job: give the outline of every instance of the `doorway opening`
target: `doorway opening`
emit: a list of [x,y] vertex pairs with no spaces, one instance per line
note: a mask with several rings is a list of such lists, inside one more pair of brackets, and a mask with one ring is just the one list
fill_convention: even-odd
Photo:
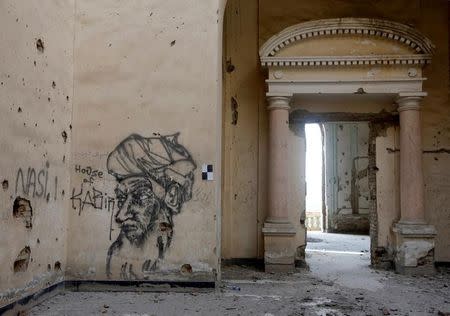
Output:
[[[350,276],[353,270],[358,268],[370,266],[370,253],[369,220],[370,214],[369,169],[369,138],[370,128],[368,122],[325,122],[323,123],[305,124],[306,148],[306,163],[305,167],[306,187],[305,207],[306,215],[305,223],[307,234],[306,260],[310,267],[312,272],[323,273],[336,273],[336,277],[342,274],[344,268]],[[329,265],[333,261],[336,265]]]
[[323,231],[325,227],[324,222],[325,217],[324,210],[326,209],[324,203],[324,190],[323,186],[324,180],[324,158],[323,133],[323,124],[305,124],[306,146],[306,168],[305,172],[306,182],[306,196],[305,200],[306,210],[306,220],[305,224],[308,231]]

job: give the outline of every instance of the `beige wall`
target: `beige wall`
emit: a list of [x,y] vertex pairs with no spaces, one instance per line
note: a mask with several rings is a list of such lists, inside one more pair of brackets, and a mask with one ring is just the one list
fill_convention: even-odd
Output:
[[225,19],[224,30],[224,82],[226,86],[223,103],[223,122],[224,132],[223,153],[224,157],[223,164],[224,173],[223,184],[222,251],[223,258],[253,258],[257,256],[258,243],[262,242],[258,232],[258,221],[261,211],[258,201],[258,170],[260,107],[264,108],[264,99],[261,106],[260,97],[262,90],[260,83],[261,73],[258,61],[256,57],[259,48],[257,38],[258,31],[257,22],[257,1],[245,1],[233,0],[228,3]]
[[395,150],[399,148],[399,132],[398,127],[390,127],[381,135],[376,140],[376,165],[378,169],[376,176],[377,186],[377,212],[378,232],[377,236],[378,244],[377,246],[392,250],[395,238],[391,229],[392,223],[396,222],[400,220],[400,194],[399,190],[400,184],[399,170],[400,170],[399,162],[400,156],[398,151]]
[[[257,24],[260,45],[277,33],[288,27],[298,23],[318,19],[345,17],[368,17],[391,20],[413,26],[430,38],[437,48],[431,65],[426,67],[424,76],[428,78],[424,85],[424,90],[430,94],[424,101],[423,122],[424,152],[424,166],[426,186],[426,211],[431,224],[435,225],[438,230],[436,253],[436,261],[450,261],[449,243],[450,237],[448,227],[450,220],[447,206],[450,202],[450,189],[448,185],[448,149],[450,145],[450,120],[448,98],[448,25],[447,2],[442,0],[434,1],[404,0],[386,1],[323,0],[313,1],[281,0],[276,2],[268,0],[259,0],[258,4],[249,1],[245,3],[234,1],[229,2],[232,7],[240,6],[249,12],[251,18],[245,20],[235,13],[231,18],[237,26],[234,34],[226,33],[227,44],[226,53],[234,51],[233,65],[243,64],[251,70],[258,57],[254,52],[254,29]],[[240,226],[253,227],[253,218],[231,212],[243,203],[233,203],[233,194],[236,190],[247,196],[256,192],[250,184],[243,189],[241,184],[253,180],[255,169],[239,173],[234,171],[237,167],[233,163],[243,157],[250,158],[248,148],[252,145],[250,135],[259,130],[258,191],[258,207],[254,203],[245,207],[245,214],[258,214],[258,234],[265,219],[264,210],[267,183],[265,174],[266,162],[266,145],[267,131],[264,97],[257,98],[253,95],[240,102],[240,108],[255,109],[259,105],[259,124],[256,117],[240,120],[239,124],[245,124],[246,128],[227,125],[229,113],[224,116],[224,140],[227,145],[225,159],[224,172],[225,178],[233,172],[231,187],[225,186],[223,210],[225,220],[228,214],[235,214],[232,222],[223,221],[224,242],[230,237],[224,233],[231,230],[239,234]],[[387,196],[388,188],[381,185],[386,183],[388,175],[395,167],[394,154],[384,155],[386,146],[395,145],[395,137],[389,133],[388,137],[381,136],[377,142],[377,149],[382,155],[377,152],[377,161],[383,164],[382,169],[386,169],[386,174],[380,172],[378,176],[379,212],[389,215],[385,217],[379,214],[380,222],[379,239],[382,246],[389,244],[390,227],[398,215],[398,198],[391,195]],[[253,79],[244,73],[224,78],[232,78],[226,82],[225,91],[250,90],[254,91],[262,87],[261,78]],[[368,106],[364,109],[353,101],[347,111],[356,112],[378,112],[380,108],[391,109],[392,100],[382,100],[382,104],[376,100],[363,100]],[[313,102],[300,100],[295,100],[295,104],[304,103],[300,107],[313,112],[321,112],[328,107],[323,105],[324,99],[319,99]],[[236,246],[233,250],[226,251],[227,257],[243,256],[240,248]],[[230,106],[228,98],[230,94],[225,94],[224,111]],[[252,249],[245,252],[246,257],[252,255]],[[253,14],[256,6],[258,11],[257,20]],[[258,243],[258,249],[261,256],[262,243]],[[241,235],[233,235],[234,240],[239,239]],[[253,125],[252,131],[247,130]],[[284,73],[289,77],[289,72]],[[248,145],[243,148],[242,144]],[[259,125],[257,130],[255,124]]]
[[[221,0],[194,3],[173,0],[135,1],[131,4],[122,1],[48,0],[25,2],[4,0],[0,5],[2,52],[0,59],[1,124],[2,138],[1,181],[8,181],[0,190],[1,215],[0,262],[3,268],[0,277],[1,305],[57,280],[63,274],[55,272],[54,263],[58,260],[69,278],[106,279],[107,251],[121,233],[113,217],[118,209],[115,189],[119,181],[108,171],[107,158],[121,143],[134,133],[142,136],[133,146],[149,145],[151,149],[141,150],[145,163],[153,155],[186,149],[175,158],[189,160],[183,167],[196,165],[191,197],[184,191],[184,202],[173,217],[173,239],[156,271],[143,276],[142,263],[158,256],[157,237],[164,234],[164,248],[168,237],[167,216],[156,219],[158,229],[149,234],[145,247],[129,247],[113,254],[118,266],[110,278],[181,278],[180,269],[182,265],[192,265],[193,275],[186,266],[187,277],[211,277],[214,269],[218,268],[222,236],[224,258],[263,257],[261,229],[267,210],[267,115],[264,97],[264,73],[260,71],[257,52],[260,45],[277,32],[296,23],[322,18],[361,16],[392,20],[415,26],[436,44],[435,62],[425,70],[425,89],[429,94],[424,103],[424,159],[427,217],[438,229],[436,260],[450,261],[448,207],[450,200],[449,174],[450,122],[448,99],[448,65],[447,2],[410,0],[382,1],[330,0],[307,1],[289,0],[229,1],[231,7],[238,10],[228,12],[224,65],[229,56],[236,70],[221,77],[222,17],[225,1]],[[26,228],[24,219],[12,216],[13,202],[18,195],[29,200],[33,211],[32,228]],[[22,248],[29,246],[31,253],[29,265],[25,272],[13,272],[14,261]],[[19,168],[24,174],[24,181],[33,183],[35,173],[37,185],[29,184],[34,194],[15,187]],[[211,164],[215,167],[214,181],[201,181],[202,164]],[[394,220],[396,200],[392,197],[381,201],[387,214]],[[172,173],[163,181],[186,185],[186,176]],[[301,201],[292,199],[293,222],[303,212]],[[150,191],[170,200],[169,187],[160,188],[155,184]],[[233,96],[237,99],[238,122],[233,126],[231,102]],[[178,144],[172,139],[169,148],[157,147],[169,140],[163,136],[179,133]],[[390,171],[396,163],[391,156],[378,158]],[[48,202],[39,183],[48,173]],[[378,231],[384,244],[389,231],[389,221]],[[44,43],[44,53],[37,52],[36,41],[40,37]],[[396,145],[390,139],[380,140],[377,147]],[[225,174],[222,200],[220,170],[222,165]],[[292,149],[302,150],[302,139],[292,135],[298,147]],[[301,228],[297,244],[304,243]],[[121,264],[126,264],[126,273],[120,273]],[[226,84],[222,95],[222,78]],[[223,200],[223,217],[219,211]]]
[[[69,191],[69,175],[71,135],[70,126],[72,101],[73,43],[73,22],[74,0],[48,1],[6,1],[0,1],[0,33],[1,43],[0,66],[0,144],[1,151],[0,168],[0,181],[3,185],[0,191],[0,258],[0,306],[51,284],[63,278],[63,273],[54,267],[58,261],[62,270],[66,269],[67,211]],[[31,227],[27,228],[25,218],[13,217],[13,203],[18,196],[29,201],[32,209]],[[20,272],[14,272],[14,263],[21,250],[29,246],[30,258],[27,268]],[[42,39],[44,48],[43,52],[37,51],[36,40]],[[68,137],[65,141],[63,133]]]
[[[158,147],[160,137],[180,132],[178,141],[190,154],[197,167],[194,172],[194,181],[191,198],[184,202],[179,214],[173,216],[173,240],[157,270],[173,274],[171,278],[181,276],[180,271],[183,264],[190,264],[194,273],[205,273],[209,275],[217,268],[216,253],[216,186],[218,182],[219,162],[216,158],[218,122],[217,124],[218,94],[217,82],[219,73],[217,60],[218,18],[217,5],[213,0],[195,5],[174,0],[161,2],[135,1],[132,5],[122,1],[89,1],[79,0],[77,4],[76,20],[75,57],[73,132],[72,175],[71,187],[74,191],[74,208],[70,209],[69,243],[68,256],[70,277],[86,279],[106,279],[106,257],[109,248],[118,237],[120,230],[114,219],[118,201],[114,191],[119,181],[107,172],[107,157],[119,144],[132,134],[154,139],[145,141],[143,146],[151,146],[139,157],[148,162],[156,157],[151,154],[166,156],[166,151]],[[162,274],[152,272],[144,276],[141,270],[145,261],[149,260],[153,263],[158,256],[157,236],[158,224],[142,247],[125,246],[113,256],[112,279],[135,278],[160,278]],[[85,183],[86,175],[75,170],[77,165],[102,172],[103,177],[94,177],[92,183]],[[216,181],[202,181],[201,168],[203,164],[214,164]],[[94,188],[100,197],[96,205],[85,204],[87,194],[94,194]],[[121,264],[127,264],[129,273],[125,277],[119,273]],[[113,201],[116,205],[101,202],[102,198]],[[148,223],[148,219],[142,219],[141,223]],[[168,218],[157,221],[169,222]]]

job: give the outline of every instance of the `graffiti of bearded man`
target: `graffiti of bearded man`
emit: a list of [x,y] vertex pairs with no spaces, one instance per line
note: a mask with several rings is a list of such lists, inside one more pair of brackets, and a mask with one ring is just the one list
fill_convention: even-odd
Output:
[[108,157],[107,164],[108,172],[113,175],[118,183],[115,191],[118,209],[115,215],[115,221],[121,230],[117,238],[111,245],[107,253],[106,272],[108,278],[118,275],[123,279],[137,279],[152,271],[157,270],[161,264],[165,253],[171,244],[174,231],[173,216],[180,212],[184,202],[189,201],[192,197],[192,189],[196,165],[188,151],[178,143],[178,134],[147,138],[134,134],[127,138],[115,148]]

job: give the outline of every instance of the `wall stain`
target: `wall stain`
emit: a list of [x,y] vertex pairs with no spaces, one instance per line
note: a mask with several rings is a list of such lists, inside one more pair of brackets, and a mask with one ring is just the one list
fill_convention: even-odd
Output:
[[235,97],[232,97],[231,100],[231,106],[232,116],[232,120],[231,124],[233,125],[237,125],[238,121],[238,113],[239,115],[237,108],[238,110],[238,103]]
[[37,39],[36,44],[36,49],[39,51],[37,52],[43,53],[45,49],[43,40],[41,39]]
[[19,197],[17,197],[14,202],[13,207],[13,216],[16,218],[23,218],[25,223],[25,227],[30,229],[31,227],[32,229],[32,222],[33,212],[30,201],[26,199]]
[[30,260],[31,254],[31,250],[29,246],[25,246],[20,252],[16,259],[15,259],[13,268],[15,273],[27,271]]
[[[440,149],[432,150],[423,150],[423,153],[426,154],[450,154],[450,149],[444,148],[438,148]],[[400,149],[398,148],[386,148],[386,151],[389,153],[393,153],[400,152]]]
[[66,131],[63,131],[61,134],[62,137],[65,144],[67,141],[67,136],[68,138]]

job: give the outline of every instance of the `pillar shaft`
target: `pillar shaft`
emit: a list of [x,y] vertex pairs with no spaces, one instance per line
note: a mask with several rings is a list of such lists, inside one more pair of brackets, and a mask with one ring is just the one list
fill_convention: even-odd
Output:
[[268,198],[269,202],[268,215],[267,222],[287,222],[288,215],[287,206],[288,166],[287,162],[288,154],[287,142],[289,133],[289,98],[285,97],[269,97],[269,112],[269,185],[268,189],[269,194]]
[[417,96],[402,96],[396,101],[399,105],[400,125],[400,187],[401,223],[421,224],[425,224],[424,199],[424,187],[422,163],[422,147],[421,124],[421,107],[420,103],[423,97]]
[[393,226],[393,231],[395,234],[395,254],[394,261],[396,271],[403,274],[430,274],[434,273],[434,254],[436,230],[432,225],[427,225],[425,221],[424,194],[424,185],[422,163],[422,142],[421,119],[421,102],[426,93],[401,93],[397,101],[400,118],[400,206],[401,216],[400,221]]
[[294,226],[289,222],[288,201],[288,150],[287,145],[289,134],[289,104],[290,98],[284,97],[271,97],[268,99],[269,105],[269,158],[268,209],[268,215],[263,227],[262,231],[264,235],[264,246],[265,270],[271,272],[284,271],[282,272],[293,271],[295,258],[295,250],[294,239],[296,232]]

